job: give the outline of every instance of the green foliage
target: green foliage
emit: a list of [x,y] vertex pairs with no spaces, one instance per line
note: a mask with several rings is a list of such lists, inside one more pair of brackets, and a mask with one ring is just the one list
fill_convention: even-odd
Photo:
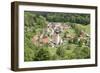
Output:
[[63,46],[59,46],[61,47],[58,47],[57,52],[56,50],[57,55],[63,58],[65,56],[65,52],[66,50]]
[[[76,53],[77,56],[75,57],[78,59],[84,58],[82,59],[89,58],[90,58],[90,51],[89,47],[85,46],[83,47],[76,47],[76,50],[73,51]],[[77,52],[77,50],[78,50],[78,51]]]
[[90,15],[89,14],[85,14],[71,13],[66,13],[68,14],[64,13],[47,13],[46,15],[46,12],[44,16],[46,16],[47,20],[50,22],[70,22],[74,23],[85,24],[85,25],[90,24]]
[[[49,13],[45,12],[31,12],[25,11],[24,14],[24,24],[25,22],[24,27],[24,60],[27,61],[36,61],[53,60],[63,60],[67,59],[65,60],[74,59],[85,59],[90,58],[90,38],[85,36],[83,38],[85,37],[86,38],[84,42],[83,40],[78,41],[79,36],[81,32],[82,31],[83,31],[88,34],[90,35],[90,16],[89,14],[85,14],[69,13],[53,13],[47,12]],[[59,22],[64,23],[69,26],[71,27],[69,28],[62,33],[61,36],[63,39],[67,39],[68,40],[64,40],[64,44],[60,45],[57,47],[49,47],[48,44],[46,44],[41,46],[37,46],[33,44],[32,40],[33,36],[37,34],[41,34],[43,32],[43,28],[46,27],[47,27],[48,22]],[[69,35],[70,36],[69,38],[65,37]],[[46,34],[45,32],[44,34]],[[84,43],[85,41],[85,45]]]
[[[51,12],[45,12],[45,13],[44,12],[34,12],[34,13],[33,12],[25,12],[25,14],[27,14],[27,15],[25,15],[25,18],[27,18],[27,21],[25,21],[25,23],[28,23],[28,21],[30,21],[30,26],[32,24],[34,25],[32,22],[36,22],[36,21],[39,21],[37,20],[38,17],[40,19],[42,18],[43,20],[45,20],[44,18],[46,18],[47,21],[49,21],[49,22],[71,22],[71,23],[79,23],[79,24],[84,24],[84,25],[90,24],[90,14],[79,14],[79,13],[51,13]],[[39,16],[42,15],[43,17]],[[31,21],[34,20],[34,21]],[[30,16],[28,17],[28,16]],[[43,17],[45,17],[43,18]],[[35,17],[36,17],[36,18]],[[40,21],[41,21],[41,20]]]
[[52,57],[51,61],[52,60],[61,60],[62,58],[58,55],[55,53]]
[[[25,28],[25,32],[30,32],[37,33],[37,31],[35,31],[46,26],[47,25],[47,21],[46,21],[45,17],[41,16],[42,15],[35,14],[31,12],[25,12],[24,14],[24,18]],[[41,31],[40,29],[39,33]]]
[[51,54],[48,48],[44,47],[40,48],[39,49],[36,53],[35,58],[36,62],[37,61],[50,60],[51,58]]
[[25,54],[25,61],[33,61],[35,57],[34,52],[35,51],[30,48],[25,46],[26,47],[24,52]]

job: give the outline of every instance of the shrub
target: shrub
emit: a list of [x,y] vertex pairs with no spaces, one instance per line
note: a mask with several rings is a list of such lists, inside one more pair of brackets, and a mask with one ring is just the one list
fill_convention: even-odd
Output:
[[83,47],[76,47],[76,49],[74,51],[76,55],[76,59],[83,59],[90,58],[90,51],[89,47],[85,46]]
[[52,57],[50,52],[48,48],[43,47],[41,48],[37,48],[39,49],[36,53],[35,57],[35,61],[41,61],[46,60],[50,60],[51,58]]
[[25,47],[24,56],[25,54],[24,61],[33,61],[35,57],[35,53],[34,52],[31,48],[27,47]]
[[59,55],[55,54],[52,56],[52,60],[60,60],[61,58]]
[[82,51],[81,55],[82,55],[84,59],[89,58],[90,58],[90,51],[89,47],[85,46],[81,48],[83,49],[80,51]]
[[58,46],[57,52],[56,50],[57,55],[63,58],[65,55],[66,48],[65,50],[64,46],[60,46],[59,48]]

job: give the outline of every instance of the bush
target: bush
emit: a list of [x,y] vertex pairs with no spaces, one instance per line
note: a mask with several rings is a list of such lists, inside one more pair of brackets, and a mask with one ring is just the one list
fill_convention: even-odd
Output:
[[90,51],[89,47],[85,46],[81,48],[83,49],[80,51],[82,51],[81,55],[85,58],[83,59],[90,58]]
[[35,57],[35,61],[41,61],[46,60],[50,60],[51,58],[52,57],[50,52],[48,48],[43,47],[41,48],[37,48],[39,49],[36,53]]
[[61,58],[59,55],[55,54],[52,56],[52,60],[60,60]]
[[33,61],[35,57],[35,53],[34,52],[31,48],[25,47],[25,51],[24,52],[25,56],[24,61]]
[[60,46],[60,48],[59,46],[56,52],[57,55],[63,58],[65,55],[66,48],[65,50],[64,46]]
[[89,47],[85,46],[83,47],[76,47],[76,49],[74,51],[76,55],[76,59],[85,59],[90,58],[90,51]]

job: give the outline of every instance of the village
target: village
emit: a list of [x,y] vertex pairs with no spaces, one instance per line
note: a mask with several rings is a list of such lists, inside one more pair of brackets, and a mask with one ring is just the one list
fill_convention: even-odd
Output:
[[24,60],[27,61],[36,61],[53,60],[62,60],[79,59],[85,59],[90,58],[90,42],[91,38],[90,29],[90,16],[89,14],[85,14],[69,13],[61,13],[43,12],[25,12],[24,19],[25,17],[24,24],[25,22],[24,31],[24,58],[25,56]]
[[[82,29],[78,35],[75,31],[76,30],[71,30],[73,29],[72,26],[66,23],[54,22],[49,22],[46,27],[43,28],[42,32],[37,32],[37,34],[32,37],[32,43],[36,45],[37,46],[41,46],[48,45],[50,47],[55,47],[65,44],[69,43],[67,44],[71,43],[76,44],[83,46],[81,45],[85,45],[89,46],[90,42],[89,44],[89,34],[85,33]],[[70,32],[71,31],[73,32]]]

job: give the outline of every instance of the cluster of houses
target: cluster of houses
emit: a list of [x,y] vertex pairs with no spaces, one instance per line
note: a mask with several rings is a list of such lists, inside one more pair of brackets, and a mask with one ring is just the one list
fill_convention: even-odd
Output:
[[[33,36],[32,41],[32,42],[36,44],[38,43],[40,45],[43,44],[48,44],[53,47],[54,47],[63,43],[63,39],[60,35],[62,32],[63,34],[63,31],[68,29],[69,28],[71,27],[69,26],[64,23],[54,22],[50,22],[52,23],[48,23],[47,27],[43,28],[43,29],[42,33],[36,34],[38,35]],[[36,42],[37,42],[37,43],[36,43]]]
[[[72,27],[68,25],[65,24],[67,23],[53,22],[49,22],[47,26],[48,27],[43,28],[43,31],[42,32],[37,34],[38,35],[34,35],[32,38],[32,42],[36,45],[40,45],[39,46],[46,44],[50,45],[52,47],[56,47],[54,46],[60,45],[64,43],[64,40],[62,36],[61,37],[61,33],[62,33],[68,29]],[[81,41],[79,40],[84,39],[83,36],[86,35],[88,36],[88,34],[84,34],[84,32],[81,32],[79,37],[77,41]],[[70,40],[73,40],[73,36],[72,36],[67,37],[72,39]]]

